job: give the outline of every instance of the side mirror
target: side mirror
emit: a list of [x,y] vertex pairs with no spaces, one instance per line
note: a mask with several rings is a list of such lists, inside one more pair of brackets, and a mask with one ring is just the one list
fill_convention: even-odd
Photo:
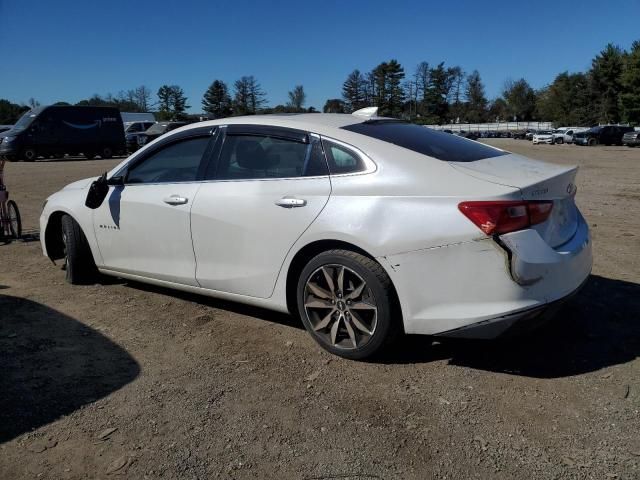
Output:
[[87,194],[85,202],[85,206],[91,209],[95,209],[99,208],[108,194],[110,182],[113,179],[107,180],[105,171],[105,173],[92,183]]

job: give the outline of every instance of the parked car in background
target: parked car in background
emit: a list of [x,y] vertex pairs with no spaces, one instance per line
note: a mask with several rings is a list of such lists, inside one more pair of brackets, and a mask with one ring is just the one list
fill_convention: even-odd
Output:
[[82,106],[62,106],[56,105],[35,108],[25,113],[11,129],[3,133],[4,137],[0,146],[0,155],[10,160],[21,159],[32,162],[41,156],[59,158],[66,154],[75,155],[82,153],[89,160],[98,155],[105,159],[125,152],[125,139],[123,125],[119,110],[112,107]]
[[158,122],[154,124],[150,127],[144,132],[136,134],[136,139],[138,144],[138,148],[143,146],[170,131],[178,128],[183,126],[187,124],[187,122],[179,121],[168,121],[164,122]]
[[602,126],[594,127],[588,130],[574,134],[573,138],[576,145],[589,146],[593,146],[601,144],[606,145],[622,145],[623,137],[625,133],[634,131],[633,127],[628,126],[610,125]]
[[128,122],[124,123],[125,133],[126,134],[142,133],[152,126],[152,125],[156,123],[155,121],[136,121],[132,122]]
[[524,138],[527,140],[532,141],[533,139],[533,137],[536,132],[536,130],[527,130],[527,131]]
[[126,148],[128,153],[133,153],[138,149],[140,145],[138,140],[139,136],[143,134],[152,126],[157,122],[153,121],[140,121],[138,122],[127,122],[125,125],[125,134]]
[[552,131],[553,137],[553,143],[556,144],[563,144],[564,142],[564,137],[565,133],[570,129],[567,127],[562,127],[556,129]]
[[622,143],[627,146],[630,147],[640,146],[640,131],[639,131],[633,130],[635,131],[630,131],[625,133],[623,136]]
[[516,139],[521,140],[525,139],[526,131],[516,131],[512,133],[512,138]]
[[533,136],[532,139],[533,144],[554,144],[554,132],[550,130],[537,131]]
[[588,130],[588,128],[582,127],[569,127],[565,132],[561,143],[570,144],[574,143],[573,142],[573,136],[577,133],[582,132]]
[[79,180],[48,197],[39,221],[43,253],[52,259],[64,259],[66,279],[71,283],[93,282],[96,272],[297,314],[313,339],[331,353],[354,359],[370,357],[400,333],[491,339],[522,322],[529,327],[552,313],[555,305],[576,291],[590,275],[592,259],[589,227],[574,203],[576,168],[539,162],[503,150],[405,122],[375,117],[376,107],[352,114],[235,117],[194,124],[161,137],[100,177]]

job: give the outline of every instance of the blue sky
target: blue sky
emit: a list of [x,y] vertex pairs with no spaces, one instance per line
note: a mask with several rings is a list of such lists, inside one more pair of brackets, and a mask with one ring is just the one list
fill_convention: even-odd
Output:
[[610,41],[627,49],[633,40],[640,39],[640,0],[563,2],[465,1],[432,2],[412,0],[376,1],[282,1],[276,0],[178,1],[0,0],[0,97],[19,103],[33,97],[45,105],[59,100],[74,102],[95,94],[115,93],[144,84],[155,92],[161,84],[179,84],[186,92],[192,112],[200,112],[202,94],[216,77],[230,85],[242,75],[254,75],[265,89],[270,106],[287,102],[287,92],[297,84],[304,84],[308,105],[321,109],[326,99],[340,96],[343,80],[355,67],[366,72],[385,59],[397,58],[410,74],[421,60],[461,66],[465,71],[479,70],[490,98],[497,96],[506,78],[524,77],[536,88],[546,85],[562,70],[579,71],[587,69],[593,56]]

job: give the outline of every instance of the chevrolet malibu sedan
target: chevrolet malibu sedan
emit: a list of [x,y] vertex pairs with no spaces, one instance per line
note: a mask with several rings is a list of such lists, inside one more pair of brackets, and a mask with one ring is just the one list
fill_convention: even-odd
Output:
[[581,286],[592,269],[591,243],[588,227],[574,202],[576,169],[536,161],[467,139],[404,122],[375,116],[375,108],[351,114],[314,114],[237,117],[189,125],[154,140],[102,177],[76,181],[48,198],[40,219],[43,252],[53,260],[63,259],[67,280],[74,285],[93,281],[97,273],[188,291],[298,315],[311,336],[326,350],[346,358],[361,359],[379,352],[400,333],[477,338],[489,338],[536,323]]
[[540,131],[534,134],[532,140],[534,144],[554,144],[555,142],[554,136],[554,132],[550,130],[546,131]]

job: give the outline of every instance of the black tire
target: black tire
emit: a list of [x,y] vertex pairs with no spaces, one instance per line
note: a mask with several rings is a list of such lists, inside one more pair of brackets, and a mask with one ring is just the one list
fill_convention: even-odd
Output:
[[9,228],[12,235],[15,239],[20,239],[22,235],[22,229],[21,218],[19,210],[17,205],[15,201],[9,200],[6,206],[9,219]]
[[[361,254],[347,250],[337,249],[323,252],[311,259],[302,271],[298,280],[297,291],[297,303],[299,314],[306,329],[320,346],[331,353],[345,358],[358,360],[367,358],[379,353],[390,344],[401,330],[401,321],[395,295],[390,278],[379,263]],[[343,266],[355,273],[363,279],[372,294],[377,310],[377,319],[371,335],[367,335],[366,343],[360,346],[339,347],[324,338],[321,331],[315,332],[305,306],[305,299],[307,284],[322,267],[336,268],[334,266]]]
[[83,152],[83,156],[88,160],[92,160],[96,157],[96,153],[94,152]]
[[562,144],[564,143],[564,139],[560,138],[557,138],[555,142],[557,144]]
[[109,147],[104,147],[101,151],[100,155],[102,159],[111,159],[113,156],[113,150]]
[[62,237],[64,248],[65,261],[64,265],[67,282],[75,285],[92,283],[97,278],[97,269],[87,240],[78,223],[70,215],[64,215],[61,220],[62,228]]
[[587,143],[588,143],[588,146],[597,146],[598,144],[598,140],[594,138],[590,138]]
[[22,157],[25,161],[32,162],[36,160],[38,156],[38,153],[35,148],[31,147],[26,147],[22,152]]

